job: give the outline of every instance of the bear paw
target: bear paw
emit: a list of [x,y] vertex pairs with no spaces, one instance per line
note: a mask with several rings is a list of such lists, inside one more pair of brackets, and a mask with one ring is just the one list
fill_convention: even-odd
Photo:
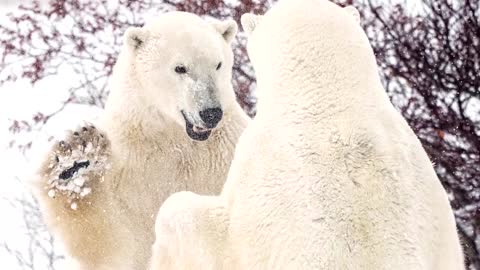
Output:
[[48,197],[55,198],[61,196],[65,198],[73,210],[77,209],[79,200],[89,195],[92,191],[92,185],[96,181],[103,181],[105,173],[110,167],[109,161],[110,153],[110,143],[106,135],[92,125],[88,124],[81,127],[76,130],[69,135],[66,140],[62,140],[55,145],[50,155],[45,176],[47,180]]

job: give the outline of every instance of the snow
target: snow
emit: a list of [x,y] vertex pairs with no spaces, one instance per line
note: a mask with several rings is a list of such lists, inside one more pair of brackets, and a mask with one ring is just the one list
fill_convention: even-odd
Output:
[[[30,188],[28,184],[39,165],[39,161],[51,147],[53,140],[49,141],[49,137],[58,138],[64,137],[66,129],[73,129],[84,120],[94,122],[102,110],[90,106],[80,105],[72,105],[68,107],[61,113],[55,116],[40,130],[34,130],[29,133],[11,134],[8,129],[12,119],[28,119],[33,114],[46,108],[58,108],[63,101],[64,96],[61,90],[66,91],[61,85],[68,85],[71,76],[55,76],[33,88],[27,82],[18,82],[14,84],[8,84],[0,88],[0,165],[0,211],[8,220],[0,223],[0,245],[6,243],[12,250],[20,252],[28,257],[31,237],[28,233],[26,222],[21,206],[16,203],[25,198],[31,199]],[[15,270],[24,268],[20,266],[15,257],[0,246],[0,261],[3,269]],[[16,148],[12,148],[8,146],[11,140],[15,140],[20,143],[33,141],[32,149],[28,150],[24,154]],[[48,269],[47,262],[35,259],[37,269]],[[79,193],[84,196],[91,192],[90,188],[85,188]],[[55,196],[54,192],[47,191],[49,196]],[[43,257],[38,254],[34,257]],[[63,251],[59,250],[59,255]]]
[[71,204],[71,209],[76,210],[77,210],[78,207],[76,202],[75,202]]
[[[74,86],[78,79],[74,70],[67,66],[59,67],[62,73],[39,82],[33,88],[27,81],[18,81],[14,83],[8,83],[0,87],[0,210],[5,220],[0,223],[0,243],[6,243],[13,249],[28,255],[30,237],[27,233],[25,221],[22,210],[17,205],[12,203],[19,199],[30,196],[28,182],[39,165],[40,160],[51,147],[56,139],[65,138],[65,130],[74,129],[83,121],[95,122],[101,110],[90,106],[82,105],[71,105],[54,117],[40,130],[35,129],[28,133],[11,134],[8,130],[12,119],[29,119],[37,112],[53,112],[62,106],[63,101],[69,96],[68,89]],[[89,170],[81,169],[73,175],[73,180],[62,184],[57,179],[51,178],[52,187],[45,192],[53,199],[65,191],[71,192],[73,197],[78,199],[89,195],[92,191],[85,176]],[[1,268],[15,270],[24,268],[19,265],[14,255],[10,254],[0,247],[0,256]],[[5,13],[12,10],[14,6],[28,0],[0,0],[0,17]],[[83,162],[82,153],[77,149],[70,157],[59,157],[64,169],[72,166],[76,158]],[[20,144],[33,141],[32,149],[24,153],[20,152],[17,148],[12,148],[8,146],[13,139]],[[480,119],[480,101],[471,104],[468,109]],[[421,4],[417,1],[406,1],[414,12],[421,12]],[[158,14],[153,8],[151,14],[142,15],[147,19]],[[88,144],[85,151],[89,153],[94,150],[93,144]],[[69,205],[73,210],[78,209],[79,205],[74,201]],[[40,263],[36,269],[51,269],[46,266],[42,268]],[[228,0],[230,4],[237,0]],[[40,0],[43,5],[47,0]],[[52,169],[56,166],[52,162]],[[1,18],[0,23],[4,23]],[[51,136],[55,140],[50,140]],[[403,0],[394,0],[398,2]]]
[[48,191],[48,195],[50,198],[54,198],[56,193],[55,190],[52,189]]
[[[21,132],[13,135],[8,129],[13,120],[31,120],[33,115],[40,111],[47,114],[57,111],[70,94],[67,90],[76,85],[79,80],[78,75],[71,67],[63,65],[59,69],[61,73],[40,81],[33,86],[27,81],[21,80],[4,84],[0,88],[0,210],[5,221],[0,222],[0,255],[1,269],[17,270],[22,269],[30,269],[26,264],[34,265],[34,269],[63,269],[61,257],[51,267],[44,252],[52,250],[60,257],[63,253],[61,245],[57,243],[50,243],[51,237],[46,231],[31,193],[29,184],[42,159],[49,150],[56,139],[65,138],[65,130],[75,128],[83,121],[95,122],[102,109],[86,105],[74,104],[68,106],[62,111],[51,118],[43,128],[33,127],[31,132]],[[7,12],[12,11],[17,4],[28,1],[0,0],[0,24],[9,23],[3,16]],[[26,144],[33,141],[31,149],[24,152],[18,150],[17,145]],[[87,186],[80,190],[79,196],[85,197],[92,191]],[[47,191],[50,198],[58,195],[55,190]],[[42,246],[46,251],[38,248],[38,243],[31,240],[42,241]],[[78,179],[74,186],[82,186]],[[10,148],[12,140],[17,144]],[[41,0],[41,4],[48,2]]]

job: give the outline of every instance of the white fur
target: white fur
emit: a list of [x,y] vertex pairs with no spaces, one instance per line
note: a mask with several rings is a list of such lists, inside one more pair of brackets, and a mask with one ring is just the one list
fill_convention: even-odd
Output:
[[[145,269],[151,254],[151,246],[154,240],[154,223],[158,209],[167,196],[175,192],[187,190],[202,194],[216,194],[220,192],[233,156],[234,147],[247,122],[247,117],[236,102],[231,83],[233,56],[230,44],[237,30],[236,24],[232,21],[221,22],[216,20],[207,22],[192,14],[177,12],[164,14],[141,28],[131,28],[125,34],[125,43],[114,69],[110,83],[111,92],[99,128],[106,133],[111,145],[110,168],[105,176],[89,179],[90,183],[97,182],[96,187],[72,210],[59,196],[49,197],[45,176],[41,175],[42,181],[37,183],[40,201],[47,221],[55,233],[64,243],[68,253],[78,264],[77,268],[85,270],[126,269]],[[207,141],[192,141],[185,132],[185,121],[180,111],[184,110],[192,123],[202,125],[198,112],[213,105],[223,108],[223,118],[219,125],[215,128]],[[188,67],[188,73],[183,75],[175,73],[175,67],[181,64]],[[222,62],[222,68],[216,69],[218,62]]]
[[[221,195],[216,200],[192,194],[172,195],[160,209],[156,235],[163,235],[175,228],[177,237],[169,236],[169,257],[181,261],[184,267],[169,268],[161,253],[155,253],[159,261],[156,269],[196,269],[199,260],[204,260],[207,269],[348,269],[371,270],[375,269],[438,270],[464,269],[462,253],[447,195],[441,185],[421,144],[406,122],[391,104],[381,84],[373,52],[365,34],[350,10],[343,9],[326,0],[282,0],[261,18],[252,23],[247,16],[241,20],[250,32],[248,51],[258,78],[258,104],[256,117],[241,136],[227,180]],[[225,236],[211,233],[209,222],[220,228],[228,228]],[[211,220],[212,213],[219,213],[225,225]],[[184,222],[179,213],[198,219]],[[190,249],[208,250],[199,259],[197,252]],[[175,251],[187,248],[189,252],[187,257]],[[157,238],[156,246],[160,246],[163,238]]]

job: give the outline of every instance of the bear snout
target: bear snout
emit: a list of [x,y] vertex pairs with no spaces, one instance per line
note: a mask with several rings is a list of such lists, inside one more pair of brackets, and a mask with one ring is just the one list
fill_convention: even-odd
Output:
[[221,120],[223,115],[223,111],[221,108],[217,107],[215,108],[208,108],[199,112],[199,115],[201,119],[205,124],[207,128],[213,128],[217,126],[217,125]]

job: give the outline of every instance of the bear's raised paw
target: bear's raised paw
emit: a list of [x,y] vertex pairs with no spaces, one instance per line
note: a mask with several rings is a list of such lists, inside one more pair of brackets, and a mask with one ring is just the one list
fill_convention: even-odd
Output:
[[88,124],[81,127],[69,134],[66,139],[56,143],[50,154],[47,167],[44,171],[44,177],[47,181],[46,189],[47,195],[53,199],[63,197],[73,210],[77,209],[79,202],[93,192],[95,192],[94,185],[96,181],[102,181],[106,171],[110,168],[109,160],[110,156],[110,143],[105,134],[98,130],[95,126]]

